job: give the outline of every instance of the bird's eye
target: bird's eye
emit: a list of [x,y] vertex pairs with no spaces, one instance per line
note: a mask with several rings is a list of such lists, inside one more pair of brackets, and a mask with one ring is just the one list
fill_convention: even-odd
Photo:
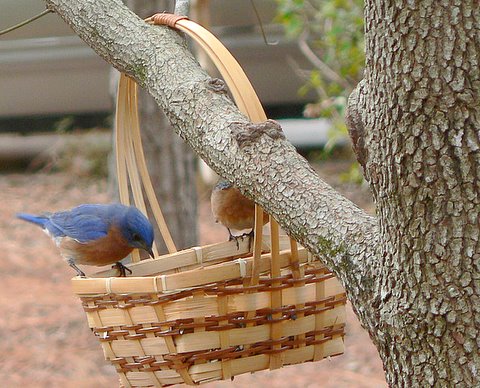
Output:
[[141,241],[141,236],[139,234],[135,233],[133,233],[132,237],[134,241]]

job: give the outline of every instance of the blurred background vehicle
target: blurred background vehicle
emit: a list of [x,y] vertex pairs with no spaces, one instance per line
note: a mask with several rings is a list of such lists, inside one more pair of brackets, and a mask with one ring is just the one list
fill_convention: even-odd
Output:
[[[109,113],[112,108],[112,96],[109,85],[111,67],[83,42],[73,32],[56,14],[49,14],[34,22],[0,37],[0,131],[15,130],[9,126],[13,119],[64,115],[73,114],[84,116]],[[248,2],[214,0],[210,2],[211,14],[211,28],[238,60],[246,72],[271,117],[301,117],[303,106],[313,98],[312,94],[300,96],[298,92],[304,81],[295,72],[292,63],[301,65],[307,62],[294,41],[285,39],[282,27],[273,21],[276,11],[276,1],[257,1],[256,5],[269,41],[277,44],[268,45],[264,42],[255,12]],[[44,3],[34,0],[2,0],[0,16],[0,30],[44,11]],[[28,130],[28,126],[17,120],[20,130]]]
[[[0,37],[0,133],[15,134],[14,138],[3,136],[0,141],[0,161],[11,162],[18,158],[27,162],[45,149],[45,144],[59,142],[41,138],[19,139],[16,135],[37,132],[64,132],[74,128],[109,127],[113,104],[112,67],[102,59],[74,33],[58,15],[51,13],[25,26]],[[255,1],[261,25],[250,3],[231,0],[210,0],[209,7],[210,28],[221,40],[241,64],[255,88],[270,118],[279,119],[287,137],[296,146],[303,149],[317,148],[327,142],[329,122],[323,119],[303,119],[303,109],[306,103],[314,101],[316,94],[312,91],[300,95],[299,90],[306,81],[298,73],[302,66],[311,67],[300,50],[295,40],[286,38],[283,26],[275,21],[277,6],[276,0]],[[45,3],[35,0],[2,0],[0,16],[0,30],[13,25],[43,11]],[[203,166],[201,170],[205,180],[208,174]],[[265,29],[266,39],[262,36],[261,26]]]

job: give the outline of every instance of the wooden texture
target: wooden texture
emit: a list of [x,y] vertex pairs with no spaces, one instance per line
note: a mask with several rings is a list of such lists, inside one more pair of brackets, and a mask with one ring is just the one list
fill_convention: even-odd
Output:
[[[74,284],[98,283],[102,286],[109,282],[109,292],[87,294],[84,289],[79,295],[86,313],[89,325],[101,343],[106,357],[115,367],[124,385],[133,387],[156,386],[181,383],[194,384],[215,380],[226,379],[239,374],[266,369],[273,369],[292,364],[316,360],[343,353],[346,294],[338,281],[319,261],[306,262],[306,256],[299,254],[300,278],[292,273],[289,258],[284,261],[285,267],[279,267],[273,271],[278,275],[272,279],[270,265],[265,266],[259,277],[259,287],[253,292],[244,285],[243,279],[238,277],[229,281],[222,281],[185,289],[170,290],[165,292],[151,290],[157,277],[73,279]],[[116,291],[118,281],[127,285],[120,292]],[[200,277],[202,269],[198,268],[190,271]],[[223,263],[204,268],[229,265],[233,263]],[[322,299],[318,299],[318,288],[320,284]]]
[[[157,200],[155,192],[149,176],[143,151],[138,118],[137,87],[135,82],[124,74],[121,74],[118,87],[116,125],[116,145],[117,173],[120,197],[120,201],[125,204],[130,204],[130,188],[132,193],[135,205],[147,215],[147,210],[142,188],[146,191],[147,198],[166,246],[170,253],[175,252],[176,248],[168,228]],[[139,261],[138,253],[132,257],[134,262]],[[158,254],[155,245],[153,253]]]

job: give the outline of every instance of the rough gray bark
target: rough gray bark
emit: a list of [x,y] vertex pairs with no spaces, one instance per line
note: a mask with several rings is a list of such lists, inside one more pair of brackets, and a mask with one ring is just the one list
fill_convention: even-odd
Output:
[[[149,172],[159,202],[171,234],[178,249],[181,249],[197,245],[198,241],[196,177],[196,156],[189,146],[175,134],[167,118],[152,96],[143,89],[139,89],[139,115],[142,131],[142,139]],[[171,1],[140,0],[127,0],[127,6],[141,18],[145,18],[157,12],[172,10]],[[168,252],[162,238],[157,238],[156,242],[160,252]],[[155,236],[161,236],[157,227]]]
[[132,76],[152,94],[171,120],[174,128],[215,171],[233,181],[245,195],[255,200],[278,219],[284,229],[315,254],[321,256],[339,277],[362,323],[369,332],[383,359],[388,382],[393,386],[474,386],[479,384],[478,328],[480,324],[479,275],[480,144],[479,133],[480,85],[478,65],[480,15],[474,1],[366,1],[367,51],[366,76],[350,105],[350,123],[365,166],[365,175],[371,186],[378,206],[378,220],[367,215],[320,180],[307,163],[279,133],[274,123],[252,126],[224,94],[211,87],[208,76],[200,69],[177,35],[167,28],[147,26],[118,2],[111,0],[46,0],[47,5],[60,14],[85,41],[114,66]]
[[374,193],[380,225],[380,240],[383,253],[379,262],[375,298],[373,302],[377,323],[371,330],[387,371],[387,381],[393,386],[479,386],[480,290],[479,276],[480,264],[479,212],[480,208],[480,76],[478,63],[480,48],[480,13],[477,1],[431,1],[417,2],[391,1],[366,1],[366,32],[367,66],[364,80],[353,94],[350,102],[351,132],[361,134],[356,151]]

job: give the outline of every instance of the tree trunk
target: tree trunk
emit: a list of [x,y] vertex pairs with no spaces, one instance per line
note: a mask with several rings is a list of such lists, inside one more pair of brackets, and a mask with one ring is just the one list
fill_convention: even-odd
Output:
[[375,313],[369,328],[384,362],[387,380],[391,386],[456,386],[471,387],[479,385],[480,291],[479,275],[480,145],[480,77],[478,63],[480,48],[480,15],[477,1],[432,1],[414,3],[366,1],[366,30],[367,67],[364,81],[352,98],[362,124],[353,127],[363,127],[363,149],[358,150],[364,166],[365,175],[372,188],[380,221],[380,239],[383,253],[377,269],[376,297],[372,303]]
[[271,121],[252,126],[223,93],[218,93],[184,47],[180,38],[168,28],[147,26],[114,0],[46,0],[48,6],[60,14],[89,45],[114,66],[132,76],[155,97],[173,123],[174,128],[217,173],[232,180],[245,195],[255,200],[279,221],[282,227],[315,255],[321,257],[340,279],[355,310],[377,346],[385,366],[387,381],[393,386],[479,386],[480,268],[480,232],[479,223],[480,197],[480,77],[478,63],[480,48],[480,9],[476,1],[366,1],[366,38],[367,58],[365,78],[350,98],[348,116],[356,150],[377,202],[377,219],[367,215],[321,180],[283,137],[277,125]]
[[[186,143],[179,137],[174,132],[167,117],[151,95],[139,88],[139,114],[144,150],[151,179],[166,221],[175,243],[178,249],[196,246],[198,242],[196,174],[196,155]],[[145,18],[155,13],[173,9],[170,0],[127,0],[127,6],[140,17]],[[168,252],[162,238],[157,238],[156,242],[160,252]],[[156,229],[156,236],[160,236],[160,231]]]

